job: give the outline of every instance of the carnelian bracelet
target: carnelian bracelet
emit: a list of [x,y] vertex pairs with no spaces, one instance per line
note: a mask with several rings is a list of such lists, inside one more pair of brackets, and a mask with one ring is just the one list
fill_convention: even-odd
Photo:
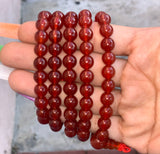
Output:
[[[65,119],[64,123],[66,136],[71,137],[77,136],[79,140],[84,141],[88,140],[90,138],[91,145],[96,149],[116,149],[125,152],[130,152],[131,149],[124,144],[115,141],[109,138],[108,130],[111,124],[112,108],[109,106],[113,103],[114,99],[112,92],[115,86],[114,82],[111,78],[115,75],[115,71],[112,65],[115,60],[115,55],[111,52],[114,47],[114,42],[110,37],[114,31],[110,24],[111,20],[110,16],[104,12],[98,12],[95,17],[95,21],[99,23],[100,33],[104,38],[101,42],[101,48],[105,51],[101,58],[104,63],[104,66],[102,70],[102,75],[104,79],[101,86],[104,91],[101,97],[102,106],[99,111],[100,117],[97,124],[99,128],[95,133],[90,134],[92,111],[91,109],[94,103],[91,97],[94,91],[94,87],[91,84],[94,78],[94,75],[91,69],[94,63],[94,60],[90,54],[94,51],[94,47],[90,40],[91,40],[94,34],[90,27],[92,24],[92,16],[90,10],[82,10],[78,15],[74,12],[68,12],[65,16],[61,11],[57,11],[52,14],[46,10],[39,13],[37,22],[35,23],[38,30],[35,35],[35,39],[37,43],[34,51],[37,56],[34,61],[34,65],[37,70],[34,74],[34,80],[36,81],[35,92],[37,96],[35,99],[35,104],[37,108],[37,113],[38,121],[42,124],[48,124],[53,131],[59,131],[62,127],[61,114],[60,106],[62,101],[59,95],[61,94],[62,88],[67,97],[64,98],[64,104],[66,108],[63,114]],[[77,62],[74,52],[77,52],[77,47],[83,55],[80,59],[79,63],[83,70],[81,72],[79,77],[81,81],[80,92],[82,96],[79,103],[81,108],[78,114],[75,108],[78,104],[78,100],[75,96],[78,89],[76,83],[77,75],[74,68]],[[76,29],[75,28],[78,23],[81,28],[79,32],[79,38],[83,41],[78,48],[74,41],[78,35]],[[58,56],[62,50],[66,53],[66,56],[62,59]],[[67,69],[62,73],[58,70],[62,64]],[[44,58],[48,50],[51,56],[48,61]],[[48,64],[50,71],[48,74],[44,71],[47,65]],[[66,40],[64,44],[60,43],[62,36]],[[48,80],[51,82],[47,89],[45,82]],[[61,31],[61,27],[65,27],[63,34]],[[60,81],[64,82],[64,86],[61,87]],[[77,122],[77,114],[79,116],[79,120]],[[50,95],[49,99],[45,94]]]

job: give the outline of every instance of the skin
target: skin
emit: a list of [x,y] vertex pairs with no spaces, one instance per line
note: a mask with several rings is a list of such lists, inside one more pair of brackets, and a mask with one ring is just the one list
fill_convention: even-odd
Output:
[[[113,25],[114,32],[111,38],[115,41],[115,46],[112,52],[117,56],[128,56],[128,59],[120,59],[119,57],[113,65],[116,71],[116,75],[112,78],[115,82],[116,86],[121,88],[121,90],[114,90],[113,93],[115,100],[111,106],[113,110],[113,115],[111,118],[112,125],[109,129],[109,134],[110,138],[124,143],[138,151],[139,153],[150,154],[160,154],[160,130],[159,132],[160,124],[160,115],[158,111],[160,111],[160,52],[160,36],[159,38],[160,28],[135,28]],[[35,45],[34,35],[36,31],[35,22],[28,22],[21,25],[19,29],[18,35],[20,42],[13,42],[5,45],[0,54],[0,59],[3,64],[16,69],[9,75],[9,83],[12,89],[20,93],[34,97],[36,96],[34,92],[34,87],[36,84],[33,78],[33,73],[29,70],[36,71],[32,63],[36,56],[34,53],[34,43]],[[92,96],[94,103],[92,110],[94,114],[91,120],[92,124],[91,131],[94,132],[98,129],[97,122],[99,118],[98,112],[101,106],[100,97],[103,91],[100,86],[102,81],[104,80],[101,74],[101,70],[104,65],[101,59],[103,51],[100,46],[100,43],[103,37],[99,33],[99,26],[97,23],[93,23],[91,28],[94,32],[93,38],[91,41],[94,45],[94,51],[91,56],[94,58],[94,65],[91,69],[95,75],[94,79],[92,83],[94,86],[94,93]],[[78,63],[74,68],[78,76],[82,70],[82,69]],[[78,61],[82,55],[78,49],[75,55]],[[82,96],[78,91],[75,96],[80,100]],[[75,41],[78,47],[81,42],[79,38]],[[60,96],[62,100],[66,97],[63,91]],[[78,77],[76,80],[78,86],[82,85]],[[66,55],[62,52],[59,56],[62,58]],[[66,69],[62,66],[59,70],[62,72]],[[64,112],[65,108],[62,103],[61,108]],[[45,72],[49,73],[49,68],[46,68]],[[77,25],[76,29],[78,32],[80,28]],[[63,44],[65,40],[61,40],[61,44]],[[64,116],[60,117],[64,122]],[[47,59],[50,55],[48,53],[46,57]],[[79,110],[80,106],[77,106],[77,110]],[[50,97],[48,93],[46,97]],[[48,86],[51,83],[47,82]],[[62,86],[65,83],[61,82]],[[47,42],[48,45],[51,42]]]

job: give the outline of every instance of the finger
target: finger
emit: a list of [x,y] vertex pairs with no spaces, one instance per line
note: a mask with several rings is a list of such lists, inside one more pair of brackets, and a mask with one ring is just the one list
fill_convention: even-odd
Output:
[[[112,36],[110,37],[114,40],[115,44],[115,49],[114,47],[113,52],[117,55],[127,55],[131,52],[130,45],[137,29],[137,28],[126,27],[124,26],[112,25],[114,31]],[[33,22],[27,22],[21,25],[19,29],[18,35],[19,39],[23,42],[30,43],[36,43],[34,37],[35,34],[37,30],[35,26],[35,22],[31,21]],[[93,37],[91,41],[94,45],[94,50],[97,52],[103,53],[104,52],[101,48],[100,43],[103,38],[100,34],[99,31],[99,25],[97,22],[93,22],[91,28],[93,31]],[[81,41],[78,36],[77,38],[75,41],[75,42],[79,48]],[[80,29],[80,28],[79,24],[76,28],[77,30],[78,33]],[[64,39],[60,42],[63,44],[65,40]],[[64,29],[63,27],[62,32]]]
[[[3,47],[0,57],[2,63],[8,66],[13,67],[19,69],[23,69],[35,71],[36,70],[33,65],[33,62],[36,57],[36,56],[34,53],[34,45],[30,44],[15,42],[11,43],[10,43]],[[101,86],[101,84],[104,79],[102,75],[101,71],[104,66],[104,64],[102,60],[102,55],[98,53],[92,53],[91,56],[92,56],[94,60],[94,64],[92,68],[91,69],[94,74],[94,79],[92,83],[97,86]],[[113,66],[115,69],[115,75],[113,78],[113,79],[115,82],[116,86],[120,86],[120,84],[122,72],[127,62],[125,59],[117,59],[113,65]],[[80,82],[79,75],[82,71],[83,70],[81,66],[79,65],[79,61],[82,56],[82,53],[78,51],[74,53],[74,55],[77,59],[77,63],[76,65],[73,69],[76,71],[77,75],[77,81]],[[63,52],[60,52],[62,53],[59,55],[62,60],[65,55],[67,55]],[[65,71],[63,70],[67,69],[62,65],[60,69],[61,73]],[[50,70],[50,68],[48,67],[44,70],[48,73]],[[46,55],[46,59],[47,59],[51,56],[49,53]]]
[[[33,97],[36,97],[36,95],[34,91],[34,86],[35,88],[36,83],[33,78],[33,73],[21,70],[16,70],[11,73],[9,77],[9,83],[12,89],[16,91],[17,92]],[[103,90],[99,87],[94,87],[94,92],[91,96],[91,97],[93,101],[93,105],[92,110],[94,114],[99,114],[99,110],[101,107],[102,106],[100,100],[101,95],[103,92]],[[118,112],[118,105],[120,101],[121,97],[120,91],[116,90],[114,90],[112,94],[113,94],[114,98],[114,101],[111,107],[112,107],[113,111],[113,115],[119,115]],[[78,89],[77,92],[75,95],[79,102],[82,97]],[[63,101],[66,96],[64,92],[62,91],[60,95],[60,98],[62,99],[62,103]],[[77,107],[78,111],[80,108],[79,104]],[[47,82],[46,83],[47,86],[51,83]],[[62,88],[64,84],[63,82],[62,82],[61,83]],[[80,85],[81,84],[77,84],[79,90]],[[45,96],[48,98],[50,95]]]

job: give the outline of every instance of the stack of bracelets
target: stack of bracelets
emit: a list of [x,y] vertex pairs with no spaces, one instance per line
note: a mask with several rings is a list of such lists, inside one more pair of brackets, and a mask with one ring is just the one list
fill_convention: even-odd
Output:
[[[94,75],[90,68],[94,65],[94,60],[91,55],[94,49],[94,45],[90,41],[93,36],[93,31],[89,28],[92,24],[92,18],[90,10],[82,10],[78,15],[74,12],[68,12],[65,16],[61,11],[57,11],[52,14],[46,10],[39,13],[37,22],[36,23],[36,27],[38,30],[35,35],[35,39],[37,43],[34,50],[37,56],[34,61],[34,65],[37,70],[34,74],[34,80],[36,81],[35,92],[37,96],[35,99],[35,105],[37,108],[37,113],[38,121],[42,124],[49,124],[51,130],[56,131],[61,130],[63,124],[60,118],[62,114],[60,107],[61,103],[60,93],[63,90],[66,95],[64,102],[66,108],[63,114],[65,119],[64,123],[66,136],[71,137],[77,136],[80,141],[87,141],[90,137],[90,141],[93,148],[98,149],[116,149],[125,152],[130,152],[131,149],[123,143],[117,142],[109,138],[108,130],[111,124],[112,108],[109,106],[114,102],[114,97],[111,93],[115,86],[114,82],[111,78],[115,75],[115,71],[112,65],[115,60],[115,55],[111,52],[114,47],[114,42],[110,37],[114,31],[110,24],[111,20],[110,16],[104,12],[98,12],[95,17],[95,22],[98,22],[100,26],[100,34],[104,37],[101,43],[101,48],[105,51],[101,58],[104,63],[104,66],[102,70],[102,75],[104,79],[101,86],[104,91],[100,100],[102,106],[99,111],[100,117],[97,124],[99,128],[96,132],[90,135],[91,119],[93,114],[91,109],[93,105],[93,101],[91,97],[94,91],[94,88],[91,83],[93,82]],[[80,59],[79,63],[83,70],[81,72],[79,77],[81,81],[80,92],[83,97],[81,98],[79,103],[81,108],[79,112],[75,109],[78,103],[78,99],[74,96],[78,89],[75,82],[77,77],[76,71],[74,70],[77,60],[73,53],[78,49],[83,55]],[[81,28],[79,32],[79,37],[82,42],[79,48],[74,41],[78,35],[76,29],[75,29],[78,23]],[[62,59],[60,59],[59,55],[63,50],[67,55]],[[63,73],[58,70],[63,63],[65,69]],[[48,50],[51,55],[49,59],[44,58]],[[44,71],[48,64],[50,71],[48,74]],[[63,36],[66,41],[63,45],[59,43],[62,39]],[[51,84],[47,87],[45,83],[48,79]],[[63,89],[59,82],[63,82],[64,84]],[[62,27],[65,27],[62,35],[61,31]],[[49,92],[50,96],[49,98],[45,95]],[[78,114],[80,119],[77,121]],[[48,42],[52,42],[48,45],[47,47]]]

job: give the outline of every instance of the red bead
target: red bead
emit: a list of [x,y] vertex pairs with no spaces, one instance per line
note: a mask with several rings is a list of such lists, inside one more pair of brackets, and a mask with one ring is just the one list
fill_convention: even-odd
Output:
[[90,27],[92,23],[92,21],[91,17],[87,16],[80,16],[79,19],[79,25],[82,27]]
[[68,96],[64,99],[64,104],[68,109],[72,109],[76,107],[78,103],[78,101],[76,97],[72,95]]
[[48,64],[50,68],[54,71],[58,71],[57,70],[61,65],[61,59],[58,57],[50,57],[48,61]]
[[102,104],[106,106],[109,106],[113,103],[114,99],[114,95],[113,97],[112,93],[108,94],[107,93],[103,93],[101,96],[101,100]]
[[73,42],[65,42],[63,46],[63,49],[65,53],[69,54],[73,54],[77,49],[77,45]]
[[112,65],[114,63],[115,59],[115,55],[111,52],[107,52],[103,54],[102,57],[103,62],[108,66]]
[[49,112],[49,118],[52,120],[56,120],[60,119],[61,113],[61,112],[60,108],[52,108],[54,109],[50,109]]
[[99,112],[101,116],[102,117],[104,118],[102,119],[107,119],[111,117],[113,112],[112,108],[108,106],[109,107],[103,107],[105,106],[101,107],[100,111]]
[[76,72],[73,70],[65,70],[63,73],[63,80],[69,83],[71,83],[75,81],[76,79]]
[[90,120],[91,119],[93,114],[91,110],[82,110],[82,108],[79,112],[79,116],[81,120],[86,121]]
[[104,80],[102,83],[102,87],[105,92],[109,94],[113,89],[114,91],[115,85],[115,84],[113,80]]
[[34,61],[34,65],[36,69],[40,71],[41,70],[45,69],[47,65],[47,62],[45,58],[43,57],[37,57]]
[[60,54],[62,50],[62,49],[61,45],[57,43],[52,43],[54,44],[49,45],[49,53],[54,56],[56,56]]
[[105,66],[102,70],[102,74],[104,78],[109,80],[114,76],[115,72],[115,71],[114,67],[111,66],[107,67],[109,66]]
[[109,38],[112,34],[113,33],[113,29],[111,25],[105,24],[100,26],[100,31],[101,35],[105,37],[105,38]]
[[52,30],[49,34],[49,39],[54,43],[60,42],[62,38],[62,34],[61,31],[54,29],[56,30]]
[[35,39],[37,43],[45,43],[48,39],[48,34],[44,31],[37,31],[35,35]]
[[93,100],[91,98],[87,98],[83,97],[80,101],[80,105],[82,109],[89,110],[93,105]]
[[75,26],[76,28],[77,22],[77,18],[76,18],[73,16],[68,16],[68,15],[64,17],[64,23],[65,27],[69,28],[70,27],[74,28]]
[[38,120],[40,124],[48,124],[49,123],[49,119],[47,118],[45,118],[37,117],[37,121]]
[[63,24],[61,17],[55,16],[51,18],[50,23],[50,27],[53,29],[58,29],[58,30],[62,28]]
[[75,12],[71,11],[65,14],[67,15],[64,16],[71,16],[77,19],[77,14]]
[[109,119],[104,119],[100,118],[98,121],[98,125],[100,129],[106,131],[111,125],[111,120]]
[[51,130],[55,131],[55,132],[59,131],[62,127],[63,124],[60,119],[56,120],[50,120],[49,123]]
[[99,21],[99,24],[110,24],[111,20],[111,17],[107,14],[106,13],[101,11],[102,12],[98,12],[95,17],[95,19],[98,23]]
[[74,109],[67,109],[64,111],[64,115],[65,119],[71,121],[76,120],[77,115],[77,111]]
[[93,52],[93,50],[94,48],[92,43],[90,42],[83,42],[80,46],[80,50],[83,54],[88,55]]
[[92,135],[90,141],[91,144],[93,148],[98,149],[102,149],[104,147],[104,143],[106,142],[101,141],[97,138],[96,137],[95,135]]
[[50,73],[49,71],[48,78],[51,82],[51,83],[56,84],[59,82],[60,82],[61,78],[61,73],[58,71],[51,71]]
[[92,16],[90,11],[86,9],[85,9],[81,11],[80,11],[79,15],[79,19],[81,16],[87,16],[91,18],[91,16]]
[[92,57],[90,56],[83,56],[80,60],[80,64],[82,68],[87,69],[91,68],[93,65],[94,61]]
[[110,52],[114,47],[114,41],[110,38],[104,38],[101,42],[101,46],[103,50],[107,51],[105,52]]
[[48,104],[48,99],[47,101],[46,97],[40,98],[36,97],[34,103],[37,108],[41,110],[46,109],[46,108]]
[[81,81],[85,83],[89,83],[93,80],[94,76],[92,72],[89,70],[83,70],[80,75],[80,77]]
[[60,11],[56,11],[51,15],[54,17],[60,17],[62,20],[64,18],[64,14]]
[[37,95],[39,98],[43,98],[46,94],[47,92],[47,86],[43,84],[44,85],[36,85],[34,90]]
[[51,96],[48,100],[48,102],[51,108],[57,108],[61,105],[61,101],[60,97],[56,96],[58,97],[55,97]]
[[100,129],[95,133],[97,134],[95,134],[97,139],[101,141],[105,141],[109,139],[108,138],[109,135],[107,130],[100,130]]
[[82,95],[82,96],[87,97],[91,96],[93,93],[94,89],[92,85],[90,84],[83,84],[82,86],[81,84],[80,91]]
[[42,19],[41,18],[45,19],[50,20],[52,16],[50,12],[46,11],[41,11],[38,15],[38,19]]
[[36,111],[36,115],[41,118],[48,118],[49,117],[48,114],[48,110],[46,109],[37,109]]
[[48,89],[49,93],[54,97],[57,97],[61,92],[61,86],[59,84],[53,85],[55,84],[51,84]]
[[46,30],[49,28],[49,23],[47,19],[40,18],[42,19],[38,19],[36,23],[36,28],[39,30],[45,31]]
[[89,139],[90,133],[89,131],[78,131],[77,134],[78,139],[83,142],[88,140]]
[[93,33],[91,29],[89,28],[82,28],[79,33],[79,35],[80,39],[84,41],[85,42],[87,42],[92,39],[93,35]]
[[71,55],[66,55],[63,59],[63,64],[66,68],[71,69],[76,65],[77,61],[75,56]]
[[44,56],[47,52],[47,46],[44,44],[36,44],[34,50],[35,54],[40,57]]
[[68,41],[72,41],[76,39],[77,35],[77,31],[73,28],[66,28],[63,33],[64,38]]
[[65,128],[64,133],[65,131],[66,136],[70,137],[74,137],[75,136],[77,132],[76,129],[69,129]]
[[36,71],[34,74],[34,80],[39,84],[40,84],[44,83],[47,79],[48,78],[47,74],[43,71]]
[[72,129],[76,130],[77,128],[77,122],[75,121],[65,121],[64,126],[65,124],[66,129],[67,129],[74,130]]
[[80,120],[78,123],[78,130],[83,131],[89,131],[89,130],[91,127],[91,122],[89,121],[84,121]]
[[99,11],[95,16],[95,21],[98,22],[100,17],[102,14],[107,14],[103,11]]
[[65,85],[63,87],[64,92],[68,95],[74,95],[77,91],[77,85],[74,83],[69,84],[71,83],[65,83]]

